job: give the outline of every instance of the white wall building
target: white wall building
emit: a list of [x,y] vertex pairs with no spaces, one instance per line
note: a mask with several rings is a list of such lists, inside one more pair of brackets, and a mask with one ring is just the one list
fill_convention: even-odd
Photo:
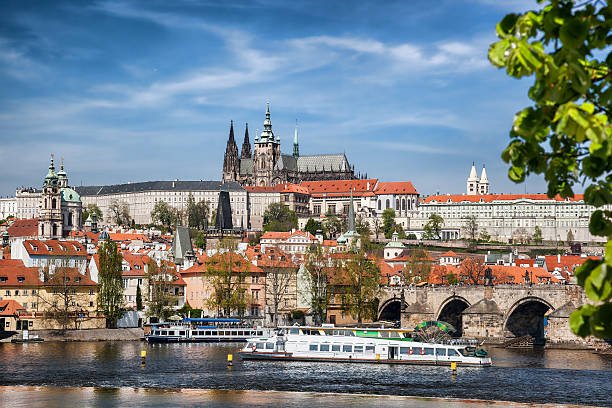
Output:
[[9,216],[17,216],[17,201],[15,197],[7,197],[3,198],[0,198],[0,219],[5,219]]

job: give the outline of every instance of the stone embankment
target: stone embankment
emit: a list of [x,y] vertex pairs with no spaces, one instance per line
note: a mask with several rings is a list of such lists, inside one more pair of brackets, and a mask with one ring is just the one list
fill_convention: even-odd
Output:
[[116,329],[97,329],[75,330],[68,330],[64,331],[58,330],[39,330],[29,332],[33,335],[37,335],[47,341],[127,341],[140,341],[144,336],[144,332],[142,328],[120,328]]

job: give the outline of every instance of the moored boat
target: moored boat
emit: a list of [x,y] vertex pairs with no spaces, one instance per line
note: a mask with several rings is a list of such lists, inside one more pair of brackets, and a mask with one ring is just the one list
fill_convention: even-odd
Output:
[[411,331],[398,329],[385,329],[295,326],[281,328],[274,336],[249,339],[247,344],[239,353],[244,360],[271,360],[353,362],[374,363],[440,365],[449,365],[454,362],[459,366],[469,366],[482,367],[491,366],[491,359],[484,350],[478,348],[478,343],[473,341],[450,340],[438,343],[428,343],[412,337]]
[[268,329],[247,324],[238,319],[224,318],[185,318],[181,322],[173,323],[162,323],[153,326],[150,333],[145,335],[145,339],[151,343],[184,342],[243,342],[255,337],[265,337],[273,333]]

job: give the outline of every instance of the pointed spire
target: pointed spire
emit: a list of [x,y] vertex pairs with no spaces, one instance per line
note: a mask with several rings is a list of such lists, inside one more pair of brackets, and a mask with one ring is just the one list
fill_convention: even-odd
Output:
[[355,213],[353,205],[353,188],[351,187],[350,195],[350,199],[348,217],[348,231],[355,231],[356,228]]
[[266,112],[266,118],[264,122],[264,129],[261,134],[259,141],[259,143],[278,142],[272,130],[272,126],[270,116],[270,112],[269,103],[268,101]]
[[224,158],[223,173],[223,182],[232,181],[236,181],[236,177],[239,172],[240,162],[238,153],[238,149],[234,139],[233,120],[230,123],[230,130],[229,137],[227,142],[225,154]]
[[233,141],[234,139],[234,133],[233,124],[233,120],[231,120],[230,123],[230,127],[229,140]]
[[474,162],[471,168],[470,174],[468,178],[468,181],[478,181],[478,178]]
[[55,174],[54,159],[54,154],[52,153],[51,155],[48,174],[45,178],[44,183],[44,185],[57,185],[58,179],[56,172]]
[[248,159],[252,157],[250,141],[249,142],[248,123],[246,123],[244,140],[243,142],[241,155],[241,159]]
[[488,183],[488,180],[485,168],[485,167],[484,163],[483,166],[480,181],[481,185],[483,183]]
[[293,150],[293,156],[297,159],[299,156],[299,152],[298,133],[298,121],[296,118],[296,124],[294,133]]

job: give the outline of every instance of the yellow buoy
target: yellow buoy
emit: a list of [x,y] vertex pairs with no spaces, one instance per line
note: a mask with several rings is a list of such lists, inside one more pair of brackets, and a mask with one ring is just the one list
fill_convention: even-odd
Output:
[[451,362],[451,371],[452,369],[453,373],[456,373],[457,369],[457,363],[455,362]]
[[233,356],[232,354],[228,354],[227,359],[227,364],[228,366],[232,366],[233,362]]
[[146,358],[146,350],[142,350],[141,352],[141,356],[142,358]]
[[144,365],[146,364],[146,350],[142,350],[141,353],[141,364]]

